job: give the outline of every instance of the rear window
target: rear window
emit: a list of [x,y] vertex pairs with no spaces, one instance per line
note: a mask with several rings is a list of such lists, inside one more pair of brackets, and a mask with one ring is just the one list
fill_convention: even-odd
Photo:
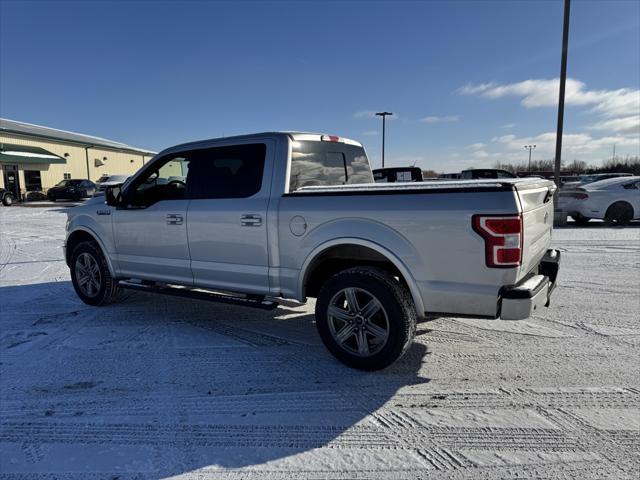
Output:
[[373,178],[364,149],[358,146],[335,142],[301,141],[294,141],[292,146],[291,165],[289,188],[290,193],[303,186],[330,186],[352,184],[373,183]]

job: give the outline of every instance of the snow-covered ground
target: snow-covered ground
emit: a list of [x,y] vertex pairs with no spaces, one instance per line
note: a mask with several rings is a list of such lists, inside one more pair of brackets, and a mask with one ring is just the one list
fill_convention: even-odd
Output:
[[420,324],[414,345],[401,362],[379,373],[353,371],[334,361],[320,344],[313,323],[312,307],[286,303],[273,312],[131,293],[119,304],[103,308],[86,307],[74,294],[60,247],[64,238],[65,208],[11,208],[0,208],[0,474],[7,478],[112,479],[172,477],[230,479],[372,478],[380,479],[449,478],[637,478],[639,466],[640,414],[640,228],[611,229],[600,223],[587,228],[567,228],[555,231],[555,245],[563,254],[560,283],[551,307],[525,322],[511,322],[444,318]]

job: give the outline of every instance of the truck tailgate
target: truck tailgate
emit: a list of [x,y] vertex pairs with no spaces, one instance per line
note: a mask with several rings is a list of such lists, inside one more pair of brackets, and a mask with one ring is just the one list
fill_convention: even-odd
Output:
[[523,277],[536,267],[550,246],[551,241],[554,213],[553,195],[557,187],[552,182],[544,180],[538,181],[533,180],[529,182],[517,182],[515,186],[520,202],[523,219],[523,243],[522,264],[518,277]]

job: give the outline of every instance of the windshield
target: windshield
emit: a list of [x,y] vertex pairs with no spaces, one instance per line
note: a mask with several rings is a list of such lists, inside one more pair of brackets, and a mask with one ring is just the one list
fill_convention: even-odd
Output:
[[63,180],[56,185],[56,186],[61,187],[65,187],[74,186],[78,185],[81,181],[82,180]]
[[365,151],[362,147],[338,142],[300,141],[294,141],[292,144],[291,165],[289,188],[290,193],[303,186],[331,186],[351,184],[373,183],[373,177]]

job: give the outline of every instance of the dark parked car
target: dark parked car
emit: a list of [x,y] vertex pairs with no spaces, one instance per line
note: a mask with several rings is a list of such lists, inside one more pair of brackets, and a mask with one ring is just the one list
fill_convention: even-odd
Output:
[[13,202],[13,198],[12,193],[3,188],[0,188],[0,200],[4,206],[11,206]]
[[489,179],[512,178],[516,178],[516,175],[510,172],[505,170],[495,169],[473,169],[461,171],[460,179]]
[[63,180],[53,187],[48,190],[47,195],[50,201],[55,201],[59,199],[65,199],[76,200],[93,196],[96,191],[96,185],[92,181],[79,179],[69,179],[67,180]]
[[392,167],[390,168],[385,168],[375,169],[372,171],[375,183],[411,182],[419,182],[423,181],[423,177],[421,169],[417,167]]

